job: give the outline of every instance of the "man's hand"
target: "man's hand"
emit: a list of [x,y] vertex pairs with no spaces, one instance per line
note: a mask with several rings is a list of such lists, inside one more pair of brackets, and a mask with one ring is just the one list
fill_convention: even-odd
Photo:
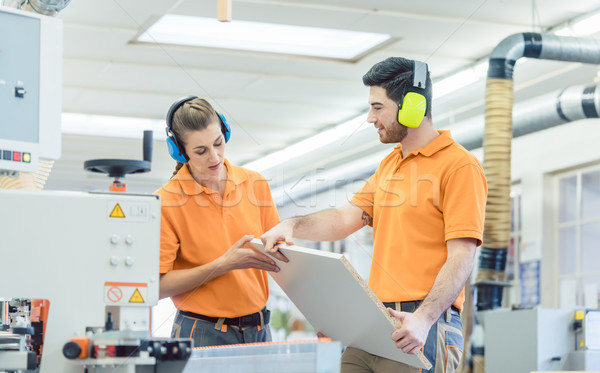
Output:
[[225,254],[224,253],[220,259],[223,261],[223,265],[229,270],[253,268],[269,271],[278,272],[279,268],[273,259],[255,249],[244,248],[244,245],[251,241],[255,237],[252,235],[246,235],[231,246]]
[[398,349],[400,349],[405,353],[415,354],[417,352],[425,345],[429,331],[432,325],[428,319],[420,317],[417,313],[399,312],[389,308],[387,309],[390,314],[401,322],[401,327],[393,332],[391,336]]
[[265,248],[265,252],[279,260],[286,262],[290,262],[278,249],[278,245],[283,242],[288,245],[292,245],[294,244],[292,240],[294,222],[289,219],[283,221],[261,236],[261,240]]

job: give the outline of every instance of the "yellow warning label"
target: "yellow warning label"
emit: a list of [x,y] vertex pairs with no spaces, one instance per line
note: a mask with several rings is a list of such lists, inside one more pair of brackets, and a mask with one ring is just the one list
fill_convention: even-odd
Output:
[[139,289],[136,288],[136,289],[129,300],[129,303],[145,303],[145,302],[139,290]]
[[114,218],[125,218],[125,215],[119,203],[117,203],[110,214],[109,217]]
[[577,310],[579,311],[576,311],[575,316],[575,320],[583,320],[583,319],[585,315],[585,311],[581,310]]

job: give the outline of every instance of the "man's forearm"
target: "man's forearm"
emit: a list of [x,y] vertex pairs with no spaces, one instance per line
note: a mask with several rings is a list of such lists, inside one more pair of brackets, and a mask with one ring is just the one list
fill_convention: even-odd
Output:
[[372,224],[372,218],[360,208],[351,203],[347,203],[339,208],[325,210],[303,216],[292,218],[293,228],[293,236],[297,238],[318,241],[334,241],[342,239],[368,224]]
[[454,248],[455,252],[450,255],[438,274],[432,288],[416,312],[424,316],[433,324],[440,316],[444,312],[449,308],[459,295],[471,273],[473,266],[473,258],[475,249],[474,244],[459,248]]
[[346,237],[348,234],[343,224],[339,224],[344,220],[338,209],[329,209],[303,216],[294,217],[290,219],[293,226],[293,236],[296,238],[318,241],[335,241]]

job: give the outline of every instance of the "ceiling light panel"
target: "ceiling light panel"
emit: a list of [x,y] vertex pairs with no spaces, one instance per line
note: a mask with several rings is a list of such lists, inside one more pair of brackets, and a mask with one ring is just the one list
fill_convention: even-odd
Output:
[[235,20],[229,23],[218,22],[217,19],[168,14],[162,17],[137,39],[139,42],[185,45],[203,47],[298,55],[351,60],[384,43],[392,37],[387,34],[370,33],[332,29],[296,26]]

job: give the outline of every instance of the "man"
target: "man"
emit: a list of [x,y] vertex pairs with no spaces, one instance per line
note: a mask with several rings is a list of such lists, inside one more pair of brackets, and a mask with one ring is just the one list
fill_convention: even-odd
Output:
[[[282,241],[291,244],[292,237],[322,241],[339,240],[368,224],[373,227],[373,256],[368,285],[387,307],[390,314],[401,321],[402,326],[391,334],[396,347],[409,354],[421,350],[434,366],[428,372],[454,371],[462,355],[463,341],[460,314],[464,300],[464,285],[471,273],[476,246],[481,245],[487,189],[484,173],[477,159],[451,138],[449,131],[436,131],[431,116],[431,83],[426,63],[391,57],[373,66],[363,77],[363,83],[370,88],[368,122],[374,125],[382,143],[400,143],[383,160],[377,170],[347,204],[342,207],[284,220],[261,237],[266,249],[275,256],[279,256],[276,243]],[[348,347],[342,357],[342,371],[347,372],[408,372],[420,370]]]

